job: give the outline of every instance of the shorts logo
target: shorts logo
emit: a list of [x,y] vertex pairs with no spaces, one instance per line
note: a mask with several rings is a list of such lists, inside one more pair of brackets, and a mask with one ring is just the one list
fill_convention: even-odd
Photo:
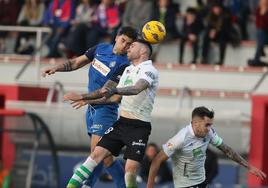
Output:
[[92,129],[97,129],[102,130],[103,129],[103,125],[99,124],[94,124],[93,126],[92,124]]
[[136,146],[134,145],[140,146],[144,146],[144,148],[146,144],[142,142],[142,139],[141,139],[137,142],[133,141],[132,144],[132,146]]
[[105,134],[109,134],[112,130],[113,132],[113,127],[110,127],[106,132],[105,130]]
[[93,134],[99,131],[102,131],[103,129],[103,125],[99,124],[93,124],[91,128],[90,129],[91,133],[93,133]]
[[92,66],[103,75],[106,76],[108,75],[110,71],[111,71],[109,67],[108,67],[103,63],[100,61],[96,59],[94,59],[93,63],[92,61]]

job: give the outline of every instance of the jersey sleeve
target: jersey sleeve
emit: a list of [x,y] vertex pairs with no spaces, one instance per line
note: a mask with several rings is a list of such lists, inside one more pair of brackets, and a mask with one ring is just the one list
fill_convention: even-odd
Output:
[[212,128],[211,128],[209,132],[210,139],[210,143],[216,147],[217,147],[222,144],[223,141],[221,137],[219,137],[215,130]]
[[176,150],[180,150],[182,148],[185,136],[185,131],[183,128],[182,130],[178,132],[175,136],[169,139],[162,147],[165,154],[169,157],[173,155]]
[[141,70],[140,77],[138,78],[143,79],[149,82],[150,86],[153,82],[157,77],[157,71],[156,71],[153,69],[152,69],[146,68],[148,69]]
[[119,83],[121,77],[125,69],[125,68],[129,65],[125,64],[123,65],[117,69],[113,75],[111,76],[110,80],[115,81],[113,82]]
[[97,46],[96,46],[89,48],[85,53],[85,54],[90,61],[92,61],[94,59],[96,48],[97,50]]

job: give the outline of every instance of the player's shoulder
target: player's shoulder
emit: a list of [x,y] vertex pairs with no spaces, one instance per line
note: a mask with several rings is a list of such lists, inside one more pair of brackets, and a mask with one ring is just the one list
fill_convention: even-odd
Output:
[[110,50],[112,47],[112,45],[108,43],[100,43],[96,46],[96,50],[99,52],[104,52]]
[[189,132],[189,130],[188,126],[185,126],[185,127],[179,130],[175,136],[176,137],[182,139],[180,140],[184,140],[184,139]]
[[117,55],[116,58],[116,62],[119,63],[119,66],[125,65],[128,66],[130,65],[130,63],[128,59],[126,54],[122,55]]
[[144,70],[147,71],[153,72],[154,74],[158,74],[158,71],[153,64],[151,60],[149,60],[145,62],[142,64]]

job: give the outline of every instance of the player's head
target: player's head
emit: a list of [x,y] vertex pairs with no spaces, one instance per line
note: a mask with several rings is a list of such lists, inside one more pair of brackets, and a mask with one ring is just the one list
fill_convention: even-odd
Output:
[[124,27],[120,28],[115,39],[114,50],[117,54],[122,54],[126,53],[131,44],[135,39],[136,41],[137,36],[138,36],[137,32],[134,28],[130,27],[126,26],[128,27]]
[[152,48],[151,44],[141,39],[137,39],[137,40],[133,42],[127,52],[128,58],[131,61],[133,61],[137,59],[148,60],[152,54]]
[[214,113],[214,111],[208,109],[208,108],[201,106],[203,107],[198,107],[193,110],[192,113],[192,125],[195,135],[195,136],[200,137],[205,137],[209,131],[213,123]]
[[153,160],[153,159],[157,154],[159,151],[159,150],[158,146],[154,143],[149,143],[147,146],[145,153],[145,155],[149,160]]

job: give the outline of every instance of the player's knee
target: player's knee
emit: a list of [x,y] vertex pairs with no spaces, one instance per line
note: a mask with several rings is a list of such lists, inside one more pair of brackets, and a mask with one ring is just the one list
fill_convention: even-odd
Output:
[[103,159],[109,155],[110,155],[110,153],[107,149],[97,146],[94,150],[90,155],[90,157],[98,163],[102,161]]
[[125,179],[126,187],[137,187],[136,176],[136,174],[132,172],[126,172],[125,175]]
[[106,157],[103,161],[104,163],[105,168],[106,167],[110,167],[113,163],[113,157],[111,156]]

